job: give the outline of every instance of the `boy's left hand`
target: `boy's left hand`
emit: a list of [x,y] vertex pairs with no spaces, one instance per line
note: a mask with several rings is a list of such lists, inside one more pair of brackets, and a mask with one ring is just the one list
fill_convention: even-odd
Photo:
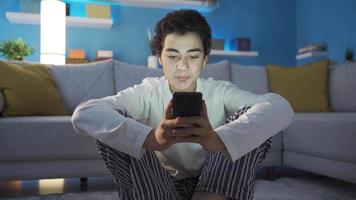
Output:
[[[224,144],[217,134],[213,129],[209,121],[205,101],[202,101],[202,116],[182,117],[178,117],[176,126],[179,127],[181,124],[182,128],[178,128],[172,129],[172,136],[176,138],[176,143],[181,143],[186,142],[197,143],[201,145],[206,150],[210,152],[221,152],[225,150],[225,146]],[[191,126],[186,127],[188,123]]]

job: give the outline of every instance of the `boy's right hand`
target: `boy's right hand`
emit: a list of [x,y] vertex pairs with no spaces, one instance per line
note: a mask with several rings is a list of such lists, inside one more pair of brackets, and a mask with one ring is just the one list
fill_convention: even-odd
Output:
[[[164,117],[163,118],[158,128],[156,129],[152,129],[145,141],[143,147],[147,149],[150,149],[158,151],[162,151],[166,149],[173,144],[176,143],[176,139],[172,135],[172,129],[176,128],[178,127],[177,118],[173,118],[171,113],[172,105],[172,100],[170,100],[165,111]],[[180,127],[183,124],[179,124]],[[187,125],[185,126],[189,126],[191,125]]]
[[152,129],[148,136],[147,137],[143,146],[144,148],[158,151],[162,151],[166,149],[173,144],[174,144],[175,139],[171,135],[171,130],[175,122],[175,118],[174,120],[171,115],[172,101],[170,101],[167,106],[164,116],[158,128],[156,129]]

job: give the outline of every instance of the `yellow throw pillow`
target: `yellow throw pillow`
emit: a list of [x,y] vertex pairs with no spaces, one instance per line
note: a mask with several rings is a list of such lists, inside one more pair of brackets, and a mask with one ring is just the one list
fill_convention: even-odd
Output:
[[51,75],[47,66],[38,64],[13,64],[0,61],[0,89],[4,96],[5,104],[3,112],[3,116],[27,116],[50,115],[68,115],[59,95],[53,78]]
[[270,91],[279,94],[288,100],[295,112],[330,112],[331,110],[329,99],[328,73],[329,71],[329,60],[324,60],[318,62],[301,66],[291,68],[271,65],[267,66],[267,69]]

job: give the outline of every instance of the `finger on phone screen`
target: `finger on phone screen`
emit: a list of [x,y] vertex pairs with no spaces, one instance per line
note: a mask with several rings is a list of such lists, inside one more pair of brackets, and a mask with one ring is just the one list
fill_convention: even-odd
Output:
[[202,117],[208,117],[207,108],[204,100],[202,100]]
[[167,119],[172,119],[173,118],[172,115],[171,111],[172,109],[172,101],[171,99],[167,105],[165,112],[164,118]]

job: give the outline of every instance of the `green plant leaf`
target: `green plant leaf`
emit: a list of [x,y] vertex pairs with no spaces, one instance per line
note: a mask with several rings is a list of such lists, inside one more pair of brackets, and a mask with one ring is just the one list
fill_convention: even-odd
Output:
[[25,57],[31,55],[35,52],[35,48],[32,46],[30,46],[27,44],[25,42],[22,38],[19,38],[15,41],[11,38],[6,41],[0,41],[0,56],[4,56],[6,59],[11,60],[24,60]]

